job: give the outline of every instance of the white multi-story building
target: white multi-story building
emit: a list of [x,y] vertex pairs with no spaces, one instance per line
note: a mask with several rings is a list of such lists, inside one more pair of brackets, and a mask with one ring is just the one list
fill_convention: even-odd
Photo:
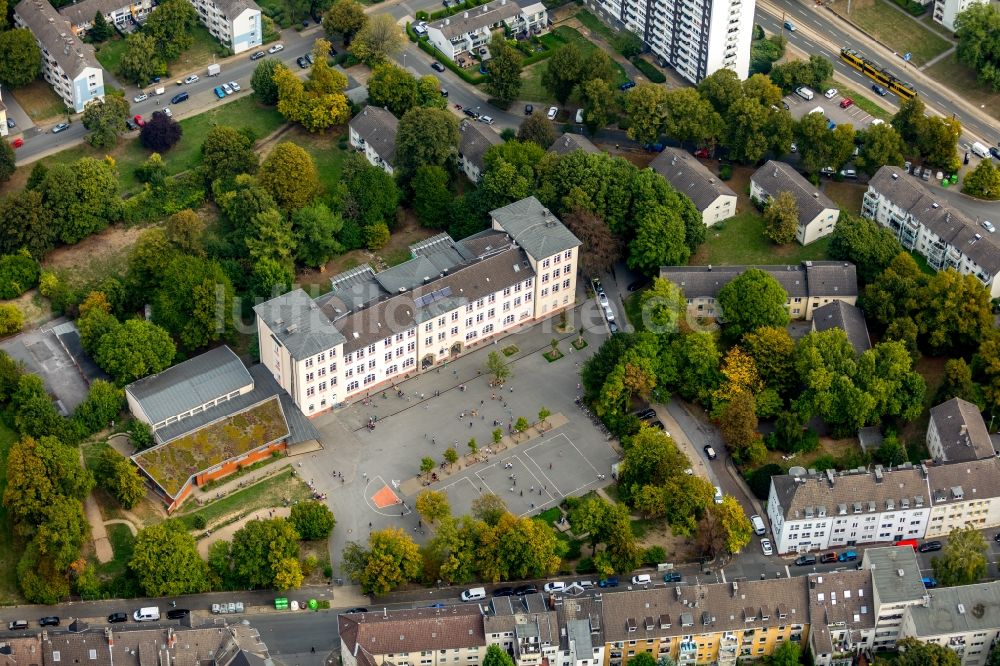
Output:
[[912,637],[922,642],[933,643],[949,648],[957,654],[962,666],[981,666],[986,663],[992,646],[1000,639],[1000,581],[991,581],[962,586],[935,589],[924,596],[919,603],[909,606],[904,614],[899,638]]
[[874,641],[868,642],[867,647],[877,651],[892,648],[900,637],[900,630],[907,610],[922,601],[927,592],[922,579],[922,574],[916,552],[910,546],[891,546],[866,549],[862,558],[861,569],[871,577],[873,605],[875,616],[875,630]]
[[956,30],[955,20],[959,14],[975,4],[989,4],[989,0],[936,0],[934,4],[933,16],[934,20],[946,27],[950,31]]
[[333,277],[332,291],[314,301],[300,288],[255,307],[261,360],[306,416],[313,416],[353,397],[382,389],[419,371],[429,369],[525,324],[529,324],[571,307],[575,300],[579,240],[533,196],[491,212],[493,228],[457,242],[444,233],[411,246],[413,259],[378,273],[367,264]]
[[1000,489],[997,484],[1000,479],[1000,459],[994,457],[928,466],[928,482],[931,500],[931,511],[926,534],[927,538],[946,536],[954,529],[968,526],[983,529],[1000,525]]
[[830,470],[818,475],[777,475],[772,477],[767,509],[773,532],[775,549],[781,554],[923,537],[926,531],[931,511],[926,476],[921,468],[911,467],[887,471],[877,465],[873,472],[835,474]]
[[523,6],[514,0],[498,0],[430,23],[426,26],[428,39],[444,56],[455,61],[461,53],[475,54],[480,47],[487,46],[494,30],[507,28],[515,35],[538,35],[548,30],[548,15],[544,4],[537,2]]
[[30,29],[41,51],[43,76],[70,109],[77,113],[82,112],[89,101],[96,99],[103,100],[104,94],[103,70],[96,59],[94,48],[74,35],[69,21],[55,10],[47,0],[22,0],[14,8],[14,26]]
[[74,34],[82,38],[93,25],[95,17],[98,13],[103,15],[109,24],[119,29],[125,29],[131,24],[141,23],[154,8],[153,0],[84,0],[59,8],[59,13],[69,20]]
[[796,231],[796,240],[802,244],[807,245],[832,233],[841,212],[835,203],[822,193],[793,168],[786,163],[770,160],[751,176],[750,197],[765,204],[783,192],[791,193],[796,202],[798,213],[798,221]]
[[363,152],[368,162],[392,175],[394,170],[396,137],[398,125],[398,119],[388,110],[374,106],[368,105],[349,121],[349,144],[356,150]]
[[934,270],[953,269],[963,274],[972,274],[989,288],[992,297],[1000,297],[1000,240],[963,212],[948,205],[940,204],[921,181],[895,166],[883,166],[871,179],[862,203],[862,216],[877,222],[892,231],[904,248],[920,254]]
[[725,68],[734,71],[741,80],[748,77],[755,0],[587,0],[585,4],[615,28],[622,27],[638,35],[660,61],[675,68],[680,75],[694,84],[718,70]]
[[876,623],[876,613],[873,602],[871,574],[866,570],[851,569],[808,575],[809,612],[810,622],[809,643],[816,666],[853,666],[855,656],[872,645]]
[[214,37],[231,49],[235,55],[262,44],[263,33],[260,7],[252,0],[191,0],[198,14],[200,20]]

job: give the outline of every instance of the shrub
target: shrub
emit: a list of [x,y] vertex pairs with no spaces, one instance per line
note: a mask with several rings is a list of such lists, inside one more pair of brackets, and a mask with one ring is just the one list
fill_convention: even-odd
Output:
[[720,179],[724,181],[731,179],[732,175],[732,166],[728,164],[724,164],[720,166],[719,175]]
[[14,304],[0,304],[0,335],[4,336],[16,333],[22,329],[24,322],[24,316],[20,309]]
[[593,559],[589,557],[586,557],[579,560],[575,568],[577,573],[581,574],[592,573],[596,572],[596,567],[594,564]]
[[665,549],[661,546],[651,546],[644,552],[643,559],[643,563],[648,566],[653,566],[666,561],[667,557]]
[[612,38],[611,43],[612,47],[622,55],[627,58],[632,58],[640,54],[644,48],[641,39],[636,35],[630,32],[624,31]]
[[23,249],[20,253],[11,255],[3,255],[0,259],[0,299],[12,299],[35,287],[38,283],[40,272],[39,264]]
[[666,76],[655,66],[644,59],[637,56],[631,59],[631,61],[636,67],[641,72],[653,83],[664,83],[666,80]]
[[200,530],[205,528],[207,524],[206,518],[201,514],[195,514],[192,519],[192,524],[194,528]]

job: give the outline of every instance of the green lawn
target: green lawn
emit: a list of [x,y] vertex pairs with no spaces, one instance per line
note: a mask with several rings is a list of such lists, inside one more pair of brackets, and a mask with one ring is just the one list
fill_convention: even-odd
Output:
[[[519,96],[523,99],[546,103],[553,103],[557,100],[542,85],[542,77],[551,60],[547,59],[526,68],[522,74],[522,89]],[[559,26],[549,33],[540,37],[545,46],[550,49],[556,50],[569,43],[575,42],[585,57],[599,47],[579,33],[576,29],[566,26]],[[616,87],[625,82],[628,78],[622,66],[613,62],[616,72],[615,80],[610,83]]]
[[105,69],[110,72],[116,74],[119,70],[121,59],[124,53],[126,45],[126,39],[117,37],[100,45],[96,53],[98,60]]
[[575,17],[582,24],[590,30],[598,34],[609,42],[616,37],[616,33],[591,13],[585,9],[581,9],[575,13]]
[[821,260],[828,259],[827,250],[829,243],[829,237],[817,241],[807,246],[802,246],[794,241],[786,246],[776,246],[763,235],[764,221],[754,208],[721,223],[708,229],[707,240],[689,263],[698,265],[769,264],[796,264],[805,260]]
[[949,86],[952,90],[961,91],[961,95],[970,102],[980,107],[995,118],[1000,119],[1000,92],[995,92],[977,82],[975,71],[957,60],[957,56],[953,53],[928,68],[925,72],[942,84]]
[[[204,26],[199,23],[195,27],[192,32],[193,43],[176,61],[169,63],[167,77],[172,77],[205,67],[215,59],[229,55],[229,50],[216,40]],[[116,38],[101,45],[97,51],[97,58],[104,68],[116,75],[119,71],[120,63],[126,47],[126,39]],[[131,91],[127,89],[127,96],[131,96]]]
[[245,514],[258,509],[281,506],[285,497],[290,501],[299,501],[307,499],[312,495],[308,486],[294,475],[293,469],[287,468],[277,474],[249,487],[212,502],[204,507],[178,516],[179,520],[189,529],[194,529],[194,516],[199,515],[204,517],[207,526],[211,527],[216,520],[231,514]]
[[[8,605],[22,602],[17,583],[16,566],[20,553],[14,540],[7,510],[0,503],[0,605]],[[5,421],[6,413],[4,419],[0,419],[0,497],[6,487],[6,467],[7,457],[11,446],[18,438],[16,432],[9,427]]]
[[287,140],[298,145],[307,151],[313,158],[319,174],[319,178],[327,193],[332,193],[339,182],[344,162],[349,154],[347,150],[339,147],[340,132],[333,132],[323,135],[312,135],[297,127],[294,131],[285,136],[282,140]]
[[127,564],[133,553],[135,540],[128,526],[121,524],[107,525],[108,536],[114,553],[113,561],[98,565],[98,575],[113,578],[123,575],[126,571]]
[[[861,6],[857,3],[853,5],[851,13],[847,15],[847,3],[831,3],[830,7],[889,46],[900,54],[911,53],[911,62],[915,65],[924,64],[950,47],[951,43],[937,33],[929,29],[916,19],[890,5],[888,0],[874,0],[873,4]],[[883,66],[888,66],[906,78],[903,60],[890,62],[881,62]]]

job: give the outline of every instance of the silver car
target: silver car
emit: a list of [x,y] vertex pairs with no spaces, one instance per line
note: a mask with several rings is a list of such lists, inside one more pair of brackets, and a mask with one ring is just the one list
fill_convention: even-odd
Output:
[[200,80],[198,75],[190,75],[184,79],[184,83],[187,84],[192,84]]
[[51,129],[52,133],[58,133],[63,131],[69,128],[70,124],[71,123],[65,122],[58,124]]
[[241,89],[240,85],[236,82],[234,81],[227,83],[234,92],[239,92]]

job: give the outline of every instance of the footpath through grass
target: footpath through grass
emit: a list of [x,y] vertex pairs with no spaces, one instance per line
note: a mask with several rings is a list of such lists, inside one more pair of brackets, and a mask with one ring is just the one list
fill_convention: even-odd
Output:
[[217,521],[226,516],[236,517],[247,514],[259,509],[283,506],[285,499],[290,503],[307,499],[311,496],[311,492],[306,484],[296,477],[293,469],[289,467],[275,475],[251,486],[212,502],[203,507],[177,517],[187,529],[195,529],[196,516],[204,517],[206,527],[212,528]]
[[[951,43],[939,34],[929,29],[918,20],[889,4],[888,0],[874,0],[870,4],[861,2],[852,3],[850,15],[847,11],[847,3],[832,3],[829,7],[896,51],[901,56],[906,53],[911,53],[911,63],[920,66],[951,47]],[[903,60],[879,63],[894,71],[905,79],[907,75]]]
[[796,241],[783,246],[777,246],[763,235],[765,225],[762,217],[754,210],[747,210],[726,221],[708,229],[706,241],[692,258],[690,264],[694,265],[775,264],[796,264],[806,260],[823,260],[828,259],[829,236],[814,242],[807,246],[802,246]]

